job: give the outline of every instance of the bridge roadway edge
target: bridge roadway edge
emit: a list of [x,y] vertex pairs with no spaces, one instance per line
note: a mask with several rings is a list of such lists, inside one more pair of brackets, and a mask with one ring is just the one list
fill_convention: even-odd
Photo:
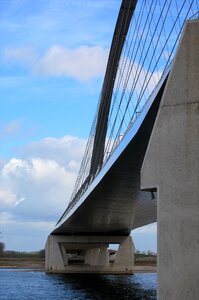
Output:
[[157,189],[157,212],[158,234],[158,300],[198,300],[199,290],[199,179],[199,20],[187,22],[180,42],[175,59],[163,96],[141,170],[141,186],[142,190],[146,190]]

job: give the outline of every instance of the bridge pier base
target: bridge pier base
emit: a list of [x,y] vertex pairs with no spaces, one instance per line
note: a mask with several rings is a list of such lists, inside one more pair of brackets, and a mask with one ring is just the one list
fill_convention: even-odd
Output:
[[157,209],[158,231],[158,300],[186,300],[188,299],[195,300],[199,299],[199,204],[199,20],[188,22],[181,40],[173,66],[170,74],[167,83],[145,157],[142,167],[141,176],[141,188],[144,190],[152,190],[157,189]]
[[[108,274],[132,274],[134,266],[134,245],[131,236],[74,236],[54,235],[50,235],[47,240],[45,249],[46,253],[46,257],[45,268],[47,273],[85,273]],[[109,244],[119,244],[118,250],[113,256],[108,249]]]

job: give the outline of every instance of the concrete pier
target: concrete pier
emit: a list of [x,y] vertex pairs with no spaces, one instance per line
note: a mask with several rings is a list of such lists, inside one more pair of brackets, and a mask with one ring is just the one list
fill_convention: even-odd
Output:
[[[109,274],[132,274],[134,266],[134,247],[132,239],[130,236],[112,236],[114,237],[106,236],[76,236],[50,235],[47,240],[45,249],[46,253],[46,263],[45,268],[47,273],[86,273]],[[110,260],[108,249],[109,244],[120,244],[114,261]]]
[[157,189],[158,201],[157,209],[158,229],[158,300],[198,300],[199,294],[199,21],[195,20],[187,23],[179,45],[175,60],[167,83],[158,114],[147,150],[141,172],[141,186],[143,190],[152,190]]

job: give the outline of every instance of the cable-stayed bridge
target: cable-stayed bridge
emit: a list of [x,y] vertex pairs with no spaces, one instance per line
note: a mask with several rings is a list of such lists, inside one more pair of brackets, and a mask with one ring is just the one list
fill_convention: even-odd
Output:
[[[133,251],[133,244],[129,234],[132,229],[157,221],[157,201],[160,185],[151,184],[153,176],[150,172],[156,162],[148,169],[147,155],[154,146],[156,150],[158,168],[164,163],[159,159],[162,140],[166,142],[168,137],[171,133],[162,124],[162,134],[153,145],[153,134],[161,114],[161,108],[172,86],[175,86],[173,94],[169,95],[170,106],[177,106],[185,94],[191,94],[193,104],[198,101],[199,97],[197,90],[193,98],[191,93],[197,85],[198,81],[190,68],[191,64],[197,65],[199,57],[195,56],[199,36],[195,33],[194,39],[188,38],[198,29],[199,5],[199,0],[151,0],[147,1],[123,0],[120,9],[112,40],[105,76],[96,112],[85,152],[70,203],[61,217],[48,240],[46,248],[47,258],[46,270],[53,272],[129,273],[133,271],[132,255]],[[110,264],[107,247],[109,243],[117,243],[120,245],[114,264]],[[187,83],[186,93],[175,93],[178,89],[178,81],[183,90]],[[179,73],[172,78],[174,72]],[[172,130],[177,130],[178,124]],[[165,143],[164,149],[168,148]]]

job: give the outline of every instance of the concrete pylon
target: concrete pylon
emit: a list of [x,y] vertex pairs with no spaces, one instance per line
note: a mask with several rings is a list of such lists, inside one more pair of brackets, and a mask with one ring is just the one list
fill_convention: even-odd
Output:
[[199,290],[199,20],[187,22],[184,30],[162,100],[142,167],[141,174],[141,189],[146,190],[157,189],[158,198],[157,203],[158,239],[158,300],[198,300]]

